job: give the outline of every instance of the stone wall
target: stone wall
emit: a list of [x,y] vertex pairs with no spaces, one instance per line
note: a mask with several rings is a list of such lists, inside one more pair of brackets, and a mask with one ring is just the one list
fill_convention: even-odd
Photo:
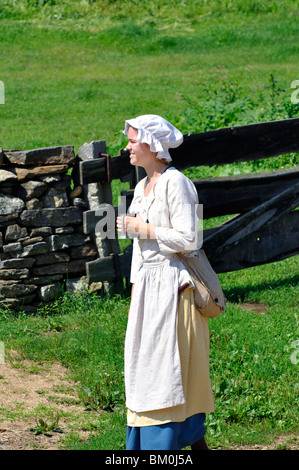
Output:
[[83,212],[88,207],[88,203],[80,186],[73,187],[70,171],[77,161],[73,146],[62,146],[25,151],[7,151],[0,149],[0,308],[7,307],[20,310],[31,311],[42,303],[51,302],[60,295],[62,286],[71,289],[86,278],[85,263],[99,257],[95,241],[83,233]]

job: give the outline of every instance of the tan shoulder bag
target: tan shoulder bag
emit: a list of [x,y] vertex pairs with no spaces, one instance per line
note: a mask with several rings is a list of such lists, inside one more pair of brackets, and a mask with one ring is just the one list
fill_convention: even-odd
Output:
[[177,253],[177,255],[185,266],[190,275],[195,286],[194,292],[194,296],[196,307],[200,312],[204,316],[211,318],[217,317],[219,315],[224,311],[226,304],[226,300],[221,287],[219,279],[216,273],[213,269],[203,249],[197,250],[195,255],[188,253]]

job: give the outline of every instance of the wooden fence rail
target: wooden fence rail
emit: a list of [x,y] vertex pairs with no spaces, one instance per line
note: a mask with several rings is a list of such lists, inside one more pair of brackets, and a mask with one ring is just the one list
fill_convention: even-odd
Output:
[[[215,228],[204,230],[203,237],[203,247],[209,257],[216,272],[225,272],[277,261],[299,253],[299,211],[294,210],[298,207],[299,193],[299,167],[275,171],[226,177],[193,179],[199,198],[199,202],[203,204],[203,219],[225,215],[235,215],[231,220]],[[299,151],[299,118],[221,129],[198,134],[186,135],[181,146],[171,151],[174,166],[180,170],[193,166],[224,164],[272,157],[283,154]],[[118,178],[123,182],[130,181],[132,189],[122,192],[128,206],[133,196],[133,188],[144,175],[143,171],[130,165],[128,153],[121,150],[120,155],[111,157],[101,154],[97,155],[95,159],[82,161],[79,165],[79,178],[82,185],[98,182],[106,183]],[[114,253],[86,264],[89,282],[100,281],[112,282],[129,277],[132,251],[131,245],[120,254]],[[94,210],[84,212],[84,233],[93,234],[100,218]],[[116,216],[118,212],[118,207],[114,207]]]
[[[247,161],[276,156],[282,154],[299,151],[299,117],[286,120],[226,128],[197,134],[185,135],[182,145],[176,149],[170,150],[174,166],[180,171],[192,166],[207,165],[216,165],[231,163],[238,161]],[[94,182],[108,181],[107,174],[107,158],[103,157],[92,161],[84,161],[80,163],[80,176],[81,184],[86,184]],[[134,180],[134,168],[130,164],[128,152],[123,151],[120,155],[110,158],[109,179],[119,179],[123,182]]]

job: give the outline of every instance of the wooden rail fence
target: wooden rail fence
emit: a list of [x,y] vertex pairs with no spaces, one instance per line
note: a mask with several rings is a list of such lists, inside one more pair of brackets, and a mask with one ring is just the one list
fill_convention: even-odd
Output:
[[[275,171],[218,178],[202,178],[193,180],[198,193],[199,202],[203,204],[203,219],[225,215],[234,215],[229,221],[211,229],[203,230],[203,247],[217,273],[232,271],[281,260],[299,254],[299,211],[295,210],[298,206],[299,194],[299,167]],[[223,164],[268,158],[283,154],[299,151],[299,118],[226,128],[197,134],[185,135],[181,146],[171,151],[174,166],[180,170],[194,166]],[[105,187],[114,179],[119,179],[123,182],[130,182],[130,190],[121,192],[126,197],[127,207],[132,199],[135,185],[145,175],[144,170],[130,165],[128,152],[122,149],[119,155],[111,156],[101,153],[94,153],[92,158],[80,161],[78,170],[80,185],[87,186],[96,183]],[[132,251],[132,244],[121,253],[119,247],[109,252],[109,240],[107,253],[97,259],[86,264],[88,282],[106,281],[121,284],[124,278],[129,279]],[[84,234],[94,234],[96,225],[101,218],[94,208],[84,213]],[[120,208],[115,207],[115,218]]]

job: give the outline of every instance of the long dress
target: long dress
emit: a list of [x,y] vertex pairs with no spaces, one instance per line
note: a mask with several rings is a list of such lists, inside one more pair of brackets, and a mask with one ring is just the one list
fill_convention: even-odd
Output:
[[[175,254],[179,252],[193,252],[197,247],[196,233],[197,229],[196,208],[198,201],[197,193],[193,183],[174,167],[169,167],[157,180],[148,196],[144,195],[145,178],[137,184],[128,215],[139,213],[144,220],[156,226],[156,240],[134,238],[132,263],[130,279],[134,286],[130,309],[125,342],[125,378],[128,433],[127,442],[127,449],[162,449],[166,450],[179,449],[186,445],[196,442],[204,433],[204,423],[205,413],[214,411],[214,403],[209,374],[209,337],[208,320],[199,313],[195,306],[192,280],[183,263]],[[179,288],[189,282],[189,287],[179,295]]]

